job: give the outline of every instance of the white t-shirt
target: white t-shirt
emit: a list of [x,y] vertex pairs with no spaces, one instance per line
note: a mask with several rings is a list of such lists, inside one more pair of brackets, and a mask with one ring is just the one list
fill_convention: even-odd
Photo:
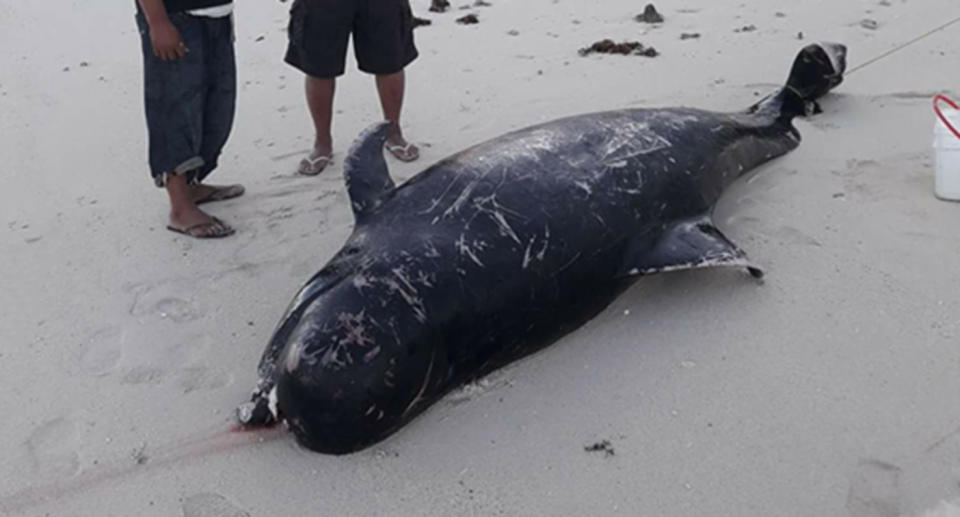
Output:
[[228,16],[233,13],[233,2],[228,3],[216,6],[188,11],[188,14],[195,16],[200,16],[216,18]]

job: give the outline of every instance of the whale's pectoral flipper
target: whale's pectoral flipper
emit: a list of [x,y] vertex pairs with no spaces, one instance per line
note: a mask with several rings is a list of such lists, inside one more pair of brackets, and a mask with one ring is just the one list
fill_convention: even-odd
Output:
[[629,245],[624,263],[620,270],[620,276],[642,275],[668,271],[713,267],[744,267],[754,278],[762,278],[763,271],[748,261],[745,252],[735,245],[717,228],[709,217],[699,217],[694,219],[680,221],[667,228],[656,240],[653,246],[649,246],[649,237],[641,238]]
[[353,144],[344,163],[344,173],[348,192],[355,216],[358,222],[380,205],[383,194],[393,189],[395,185],[389,174],[383,152],[383,146],[388,137],[392,126],[391,122],[386,121],[375,124],[363,131]]

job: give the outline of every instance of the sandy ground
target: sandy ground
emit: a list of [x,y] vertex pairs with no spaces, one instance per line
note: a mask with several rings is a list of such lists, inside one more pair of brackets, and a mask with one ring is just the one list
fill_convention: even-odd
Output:
[[[798,122],[804,144],[729,190],[716,211],[719,223],[769,274],[762,287],[734,271],[698,271],[645,278],[588,325],[547,349],[443,400],[394,437],[369,450],[343,458],[304,452],[286,433],[229,434],[233,407],[248,397],[261,349],[294,291],[338,249],[352,227],[339,164],[353,136],[379,116],[372,80],[352,68],[339,84],[335,130],[337,165],[317,179],[291,174],[312,139],[299,74],[282,63],[288,3],[241,1],[238,7],[239,108],[235,129],[216,180],[247,184],[248,196],[210,209],[239,228],[235,238],[201,243],[165,231],[165,200],[146,174],[139,46],[131,2],[1,2],[0,13],[0,152],[4,187],[0,193],[0,304],[0,515],[102,516],[481,515],[855,516],[952,515],[948,502],[960,498],[960,234],[956,231],[960,206],[933,199],[930,96],[960,87],[959,25],[852,74],[815,119]],[[433,161],[497,134],[559,116],[619,107],[684,105],[723,110],[741,109],[782,81],[797,50],[811,40],[846,42],[854,67],[960,14],[955,0],[688,0],[657,3],[667,22],[655,28],[632,21],[643,5],[634,1],[502,0],[475,9],[481,23],[467,27],[453,22],[466,11],[427,13],[428,0],[415,0],[414,10],[434,23],[416,31],[422,56],[409,70],[407,134],[423,148],[422,162],[390,165],[397,179],[407,179]],[[577,49],[605,37],[639,40],[660,50],[661,57],[577,56]],[[584,451],[586,446],[607,439],[614,454]],[[700,39],[680,40],[683,32],[701,32]]]

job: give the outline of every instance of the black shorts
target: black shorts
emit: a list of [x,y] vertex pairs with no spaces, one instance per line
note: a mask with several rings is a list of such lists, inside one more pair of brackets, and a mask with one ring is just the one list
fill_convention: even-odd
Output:
[[413,16],[408,0],[295,0],[290,12],[290,21],[288,29],[289,43],[285,58],[286,62],[311,76],[322,78],[332,78],[344,74],[348,40],[352,32],[355,55],[360,69],[365,72],[378,75],[386,75],[401,71],[418,56],[413,37]]

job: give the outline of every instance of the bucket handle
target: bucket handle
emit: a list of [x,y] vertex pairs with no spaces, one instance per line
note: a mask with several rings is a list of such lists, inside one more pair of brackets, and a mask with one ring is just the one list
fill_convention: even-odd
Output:
[[960,110],[960,106],[955,102],[943,94],[939,94],[934,97],[933,101],[934,111],[939,118],[952,133],[960,140],[960,131],[952,125],[950,121],[945,117],[941,109],[940,103],[944,102],[951,106],[955,110]]

